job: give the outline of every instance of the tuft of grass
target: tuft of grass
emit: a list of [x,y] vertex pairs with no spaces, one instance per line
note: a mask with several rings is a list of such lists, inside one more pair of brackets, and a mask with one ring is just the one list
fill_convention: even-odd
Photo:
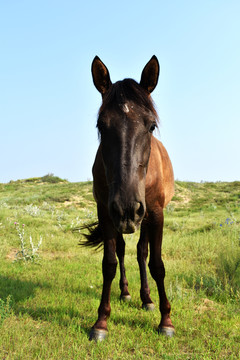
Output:
[[217,270],[217,274],[220,281],[221,281],[222,287],[225,292],[229,292],[231,296],[237,295],[240,300],[240,291],[239,287],[240,281],[240,245],[238,249],[232,246],[219,254]]
[[10,316],[11,313],[12,299],[10,294],[6,299],[7,300],[4,300],[0,298],[0,326],[1,326],[3,322],[6,318]]

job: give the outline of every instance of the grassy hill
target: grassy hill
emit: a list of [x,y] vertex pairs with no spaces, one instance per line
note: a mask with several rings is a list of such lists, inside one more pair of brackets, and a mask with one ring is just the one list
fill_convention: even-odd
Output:
[[[101,263],[102,253],[79,247],[80,234],[72,230],[86,223],[96,220],[96,207],[93,199],[91,182],[71,183],[50,175],[40,178],[27,179],[0,185],[0,359],[188,359],[239,359],[240,324],[240,182],[226,183],[204,183],[176,182],[175,196],[165,211],[165,222],[163,246],[163,256],[166,269],[166,290],[172,306],[172,320],[176,328],[176,338],[168,339],[158,335],[156,330],[160,320],[158,309],[151,313],[142,310],[139,294],[140,284],[136,253],[136,246],[139,233],[125,236],[126,244],[126,268],[132,300],[130,304],[121,304],[119,300],[119,273],[113,283],[111,300],[112,314],[108,323],[109,335],[106,342],[97,344],[88,341],[89,330],[96,319],[102,285]],[[151,295],[157,305],[158,299],[155,283],[149,276]]]

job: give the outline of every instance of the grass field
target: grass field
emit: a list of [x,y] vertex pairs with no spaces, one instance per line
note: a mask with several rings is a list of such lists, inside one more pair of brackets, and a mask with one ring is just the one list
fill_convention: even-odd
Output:
[[[119,301],[119,272],[113,282],[111,301],[112,313],[108,323],[109,335],[107,340],[101,343],[89,342],[88,337],[89,331],[96,319],[102,286],[101,262],[102,253],[77,246],[81,236],[73,229],[96,219],[96,209],[92,194],[92,182],[70,183],[51,176],[0,184],[0,359],[157,359],[240,359],[240,182],[226,183],[200,183],[176,182],[175,197],[165,211],[165,223],[163,247],[163,257],[166,269],[166,290],[172,306],[172,320],[176,330],[175,338],[169,339],[156,333],[160,318],[159,311],[147,312],[141,309],[139,272],[136,257],[136,246],[139,234],[126,235],[126,267],[132,301],[124,304]],[[157,305],[158,297],[155,284],[149,275],[151,295]],[[35,248],[42,238],[39,250]],[[21,249],[21,236],[25,246]]]

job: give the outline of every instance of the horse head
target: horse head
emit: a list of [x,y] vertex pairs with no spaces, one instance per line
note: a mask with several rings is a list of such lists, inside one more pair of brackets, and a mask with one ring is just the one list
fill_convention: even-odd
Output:
[[159,73],[159,64],[157,59],[154,55],[144,68],[142,72],[140,83],[130,79],[125,79],[112,84],[108,69],[98,57],[95,57],[92,64],[92,71],[93,81],[95,86],[102,96],[102,104],[99,111],[97,125],[100,136],[100,148],[108,190],[108,196],[107,203],[109,215],[117,231],[121,233],[131,233],[137,230],[145,214],[146,209],[145,196],[145,187],[146,177],[151,149],[151,140],[152,134],[157,124],[158,118],[150,95],[157,85]]

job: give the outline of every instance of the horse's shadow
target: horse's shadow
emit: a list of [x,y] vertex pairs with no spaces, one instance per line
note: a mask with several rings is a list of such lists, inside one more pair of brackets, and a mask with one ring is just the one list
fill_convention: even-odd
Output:
[[36,281],[37,282],[26,280],[22,280],[17,278],[15,279],[11,277],[0,275],[0,297],[3,301],[4,300],[10,295],[15,305],[27,299],[35,295],[35,292],[37,288],[48,288],[52,287],[48,284],[49,283]]
[[[23,315],[25,314],[29,316],[34,320],[38,321],[41,320],[49,322],[57,322],[61,326],[66,327],[70,326],[71,321],[75,318],[81,321],[84,321],[84,316],[78,311],[70,307],[64,306],[39,306],[33,307],[24,305],[24,303],[28,298],[35,298],[37,289],[41,288],[51,291],[52,287],[48,282],[44,281],[32,281],[9,277],[4,275],[0,275],[0,299],[4,301],[10,296],[12,309],[15,315]],[[88,289],[88,295],[91,297],[97,296],[92,289]],[[81,324],[81,330],[87,333],[89,332],[89,328]]]
[[[51,290],[52,286],[49,283],[41,281],[34,281],[15,279],[6,276],[0,275],[0,297],[2,300],[6,300],[10,294],[13,305],[12,304],[15,315],[22,314],[26,314],[34,320],[38,321],[40,320],[54,322],[64,327],[68,327],[74,318],[78,320],[82,331],[87,334],[89,333],[89,328],[91,324],[88,325],[84,324],[86,321],[85,317],[77,310],[70,307],[56,306],[37,307],[25,306],[23,304],[26,299],[35,297],[37,289],[41,288]],[[123,316],[116,316],[112,323],[128,323],[129,326],[136,327],[140,326],[144,328],[146,325],[145,320],[127,319]],[[99,293],[95,290],[87,287],[83,287],[84,295],[89,297],[89,299],[100,299]],[[128,304],[123,304],[123,313],[125,307],[129,306],[136,309],[139,308],[138,304],[131,302]],[[115,298],[115,303],[119,296],[118,292],[113,291],[113,298]],[[139,311],[143,311],[140,308]]]

